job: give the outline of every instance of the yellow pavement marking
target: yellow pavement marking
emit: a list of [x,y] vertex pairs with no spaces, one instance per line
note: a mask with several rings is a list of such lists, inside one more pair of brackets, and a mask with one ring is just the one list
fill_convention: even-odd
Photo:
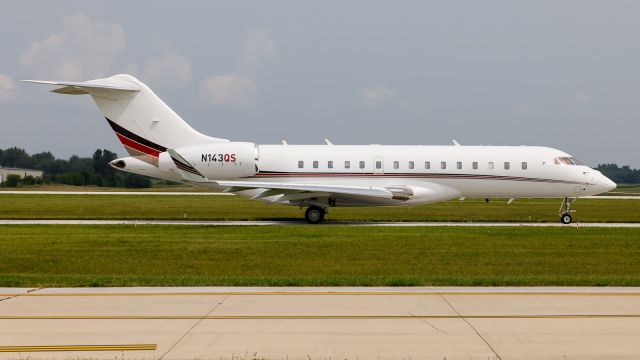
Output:
[[203,296],[254,295],[295,295],[299,296],[308,295],[331,295],[335,296],[354,295],[358,295],[415,296],[437,296],[444,295],[449,296],[458,295],[471,296],[475,295],[490,296],[510,295],[527,296],[538,296],[542,295],[547,296],[640,296],[640,291],[602,292],[553,292],[549,291],[539,292],[513,291],[505,292],[486,291],[482,292],[468,292],[446,291],[442,292],[432,291],[423,291],[419,292],[403,291],[245,291],[222,291],[220,292],[123,292],[101,293],[18,293],[0,294],[0,296],[25,297],[89,297],[112,296]]
[[225,320],[307,320],[316,319],[321,320],[344,319],[411,319],[415,318],[422,319],[456,319],[460,318],[477,319],[576,319],[583,318],[587,319],[596,318],[640,318],[640,314],[553,314],[531,315],[524,314],[520,315],[411,315],[210,315],[206,316],[190,315],[80,315],[76,316],[56,315],[23,315],[25,316],[15,315],[0,316],[0,320],[192,320],[196,319]]
[[157,344],[119,344],[115,345],[38,345],[16,346],[0,346],[0,352],[39,352],[62,351],[122,351],[145,350],[155,351],[157,348]]

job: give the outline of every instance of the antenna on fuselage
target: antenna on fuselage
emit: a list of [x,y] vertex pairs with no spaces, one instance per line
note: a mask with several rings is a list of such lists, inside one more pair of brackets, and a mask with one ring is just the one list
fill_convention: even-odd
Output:
[[460,146],[460,144],[454,139],[452,139],[452,141],[455,147],[456,146]]
[[323,140],[325,141],[327,145],[333,145],[333,143],[326,138]]

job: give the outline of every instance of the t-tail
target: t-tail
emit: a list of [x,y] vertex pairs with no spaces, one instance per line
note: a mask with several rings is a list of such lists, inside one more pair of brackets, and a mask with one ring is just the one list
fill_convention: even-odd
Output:
[[157,165],[160,154],[168,150],[201,144],[222,143],[230,140],[210,137],[199,132],[190,126],[168,106],[148,87],[133,76],[122,74],[102,79],[98,79],[82,82],[48,81],[24,80],[28,82],[60,86],[51,92],[72,95],[90,95],[97,105],[129,154],[151,164]]

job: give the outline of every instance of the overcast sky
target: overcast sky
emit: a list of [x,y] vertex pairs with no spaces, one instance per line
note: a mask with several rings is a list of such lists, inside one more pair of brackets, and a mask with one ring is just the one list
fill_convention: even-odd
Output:
[[4,1],[0,18],[0,149],[18,145],[31,153],[49,150],[59,157],[88,156],[97,148],[108,148],[124,156],[125,152],[89,97],[50,94],[47,87],[18,83],[18,79],[85,80],[127,72],[141,79],[194,128],[213,136],[259,143],[322,143],[326,137],[336,144],[450,144],[453,138],[463,144],[520,145],[541,145],[559,148],[590,164],[614,162],[640,168],[640,1],[339,1],[172,2],[122,1],[20,1]]

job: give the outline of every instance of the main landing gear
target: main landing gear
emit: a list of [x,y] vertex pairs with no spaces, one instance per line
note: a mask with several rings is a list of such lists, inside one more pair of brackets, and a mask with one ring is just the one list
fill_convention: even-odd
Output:
[[313,224],[317,224],[321,223],[324,219],[324,216],[326,212],[324,208],[317,206],[311,206],[306,210],[305,214],[305,218],[308,223]]
[[572,222],[572,218],[571,214],[577,210],[570,209],[572,204],[576,199],[577,198],[570,198],[566,197],[563,201],[561,205],[559,213],[560,213],[560,222],[563,224],[569,224]]

